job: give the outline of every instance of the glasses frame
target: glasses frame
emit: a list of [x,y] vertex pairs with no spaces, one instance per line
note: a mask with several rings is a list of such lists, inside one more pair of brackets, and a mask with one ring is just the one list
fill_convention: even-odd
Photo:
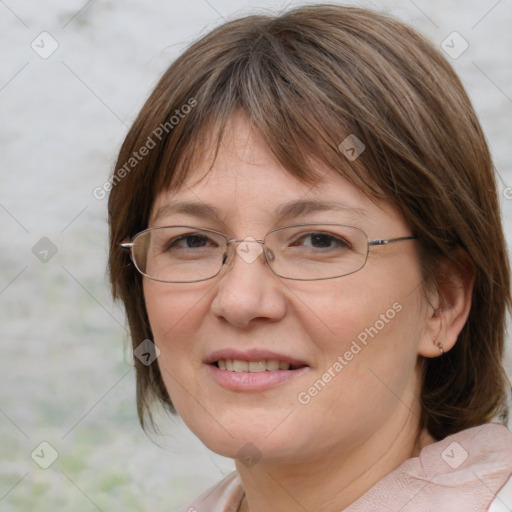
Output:
[[[302,281],[312,281],[332,279],[343,277],[357,272],[364,268],[368,259],[369,251],[370,246],[384,246],[392,243],[418,239],[418,235],[409,235],[400,237],[384,239],[376,239],[370,240],[364,230],[360,228],[345,224],[324,222],[314,223],[301,223],[282,226],[274,229],[268,232],[263,239],[231,238],[221,232],[209,228],[187,225],[180,225],[158,226],[146,229],[139,232],[128,241],[122,242],[118,245],[125,250],[129,250],[131,260],[138,272],[149,279],[160,282],[181,284],[184,283],[193,283],[200,282],[212,279],[219,275],[222,270],[227,259],[226,255],[227,251],[223,256],[223,261],[217,273],[209,277],[195,280],[179,281],[172,281],[153,278],[145,273],[138,267],[134,254],[135,240],[143,234],[154,230],[178,227],[179,228],[190,228],[213,233],[222,237],[226,240],[226,250],[230,243],[250,242],[254,243],[258,243],[262,246],[265,262],[266,264],[274,274],[283,279]],[[282,276],[273,269],[268,260],[269,256],[268,254],[269,248],[265,246],[265,239],[272,233],[288,228],[297,227],[318,226],[318,225],[347,227],[358,230],[363,233],[367,241],[367,250],[364,262],[358,269],[344,274],[329,277],[315,278],[297,278]]]

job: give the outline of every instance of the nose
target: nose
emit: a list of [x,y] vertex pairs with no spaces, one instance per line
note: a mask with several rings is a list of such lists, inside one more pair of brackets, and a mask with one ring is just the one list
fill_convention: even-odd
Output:
[[274,322],[280,320],[286,314],[286,297],[283,292],[283,284],[267,265],[263,251],[267,252],[267,258],[273,258],[270,252],[258,241],[249,237],[243,240],[233,240],[229,247],[225,266],[222,270],[220,280],[217,286],[214,298],[211,304],[211,311],[217,317],[222,319],[239,328],[246,328],[257,321],[269,321]]

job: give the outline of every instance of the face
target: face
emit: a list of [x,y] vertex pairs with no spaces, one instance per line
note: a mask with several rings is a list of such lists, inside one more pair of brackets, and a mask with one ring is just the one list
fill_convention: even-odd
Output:
[[[380,445],[415,418],[419,390],[418,347],[425,334],[426,306],[420,288],[421,277],[414,240],[370,248],[366,265],[357,273],[334,279],[307,281],[281,279],[270,270],[261,254],[250,262],[235,251],[215,278],[195,283],[163,283],[144,278],[145,299],[154,341],[160,350],[158,362],[170,398],[186,424],[212,451],[234,458],[247,441],[253,443],[266,460],[305,460],[336,452],[347,452],[363,445]],[[225,233],[230,238],[262,239],[274,227],[302,223],[337,223],[355,226],[365,231],[370,240],[408,236],[412,232],[400,214],[389,205],[374,203],[332,170],[325,169],[322,180],[313,186],[297,180],[282,168],[242,117],[234,117],[212,170],[204,176],[211,162],[208,155],[195,167],[186,184],[176,191],[161,192],[153,206],[149,227],[176,225],[204,227]],[[309,208],[294,208],[286,218],[279,214],[285,205],[308,200]],[[199,203],[203,208],[182,208],[180,203]]]

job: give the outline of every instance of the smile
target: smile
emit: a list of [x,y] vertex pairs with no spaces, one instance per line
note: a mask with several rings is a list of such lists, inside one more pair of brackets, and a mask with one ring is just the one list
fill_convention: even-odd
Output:
[[219,369],[234,372],[238,372],[259,373],[269,371],[269,372],[276,371],[282,371],[293,370],[301,367],[304,365],[292,365],[288,362],[271,359],[272,360],[266,360],[250,361],[234,359],[219,359],[215,364]]

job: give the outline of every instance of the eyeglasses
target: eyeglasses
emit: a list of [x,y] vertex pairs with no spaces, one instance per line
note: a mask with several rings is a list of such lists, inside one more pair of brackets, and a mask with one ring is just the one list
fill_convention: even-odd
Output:
[[379,240],[369,240],[365,232],[357,227],[330,223],[315,224],[311,223],[279,227],[269,232],[262,241],[249,237],[242,239],[230,239],[222,233],[211,229],[184,225],[149,228],[135,235],[130,242],[122,242],[120,246],[130,251],[133,263],[141,274],[153,280],[171,283],[192,283],[210,279],[218,275],[224,265],[233,258],[235,244],[237,253],[248,263],[253,263],[262,253],[267,265],[280,278],[304,281],[330,279],[352,274],[362,269],[366,263],[370,246],[381,246],[396,242],[417,239],[415,235]]

